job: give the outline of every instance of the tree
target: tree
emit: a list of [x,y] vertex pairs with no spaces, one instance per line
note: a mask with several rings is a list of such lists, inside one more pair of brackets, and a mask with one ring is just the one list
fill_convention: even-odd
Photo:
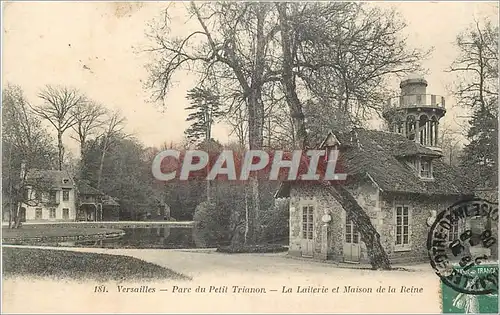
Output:
[[191,123],[190,127],[185,131],[185,133],[190,142],[198,144],[201,141],[212,139],[212,126],[224,113],[220,108],[220,102],[217,95],[210,89],[197,87],[188,91],[187,97],[190,101],[191,105],[185,109],[191,111],[186,120]]
[[87,102],[82,102],[77,104],[73,109],[71,113],[73,117],[75,122],[72,128],[76,135],[71,138],[75,139],[79,143],[80,147],[80,152],[82,156],[85,151],[86,142],[88,141],[89,137],[95,134],[98,130],[104,123],[103,118],[107,111],[102,107],[104,106],[92,101]]
[[[386,78],[389,74],[401,74],[419,68],[419,60],[425,55],[417,50],[408,51],[404,40],[400,39],[400,32],[405,25],[396,22],[394,15],[375,9],[364,10],[362,5],[346,3],[291,5],[287,3],[275,3],[279,16],[282,57],[281,70],[281,82],[293,123],[293,128],[295,135],[295,148],[308,148],[307,130],[305,122],[304,107],[299,95],[298,78],[302,79],[310,91],[315,95],[315,87],[326,81],[320,78],[326,73],[327,82],[331,78],[339,85],[329,86],[320,93],[335,96],[337,107],[349,118],[355,117],[352,110],[370,108],[372,103],[367,97],[371,95],[373,100],[380,100],[378,93],[367,93]],[[349,192],[342,185],[331,182],[322,182],[329,192],[352,217],[360,232],[362,240],[367,246],[367,251],[373,268],[390,269],[390,262],[380,242],[380,236],[371,223],[370,218]]]
[[62,139],[64,133],[76,124],[76,119],[73,113],[74,109],[86,101],[86,97],[76,89],[72,88],[47,85],[38,95],[43,102],[40,106],[35,107],[31,107],[34,113],[46,120],[55,128],[57,134],[58,160],[58,169],[62,171],[62,167],[64,158],[64,147]]
[[50,185],[45,178],[33,176],[27,181],[27,174],[36,169],[45,169],[55,164],[57,157],[56,151],[52,144],[52,139],[48,133],[42,126],[41,121],[30,113],[28,103],[21,88],[15,85],[8,84],[3,90],[2,97],[2,146],[3,150],[2,161],[2,190],[4,205],[8,200],[9,218],[9,227],[17,228],[20,224],[20,217],[19,212],[22,204],[34,203],[36,199],[27,192],[29,187],[40,192],[48,191]]
[[106,156],[110,149],[113,144],[120,139],[124,139],[129,136],[125,134],[124,135],[123,131],[125,119],[118,111],[114,111],[116,112],[111,113],[105,123],[106,127],[102,134],[98,136],[98,140],[101,148],[100,153],[100,158],[98,171],[97,182],[97,189],[101,188],[103,169]]
[[[150,37],[156,46],[148,50],[156,54],[157,58],[149,65],[150,79],[147,87],[153,90],[153,99],[163,100],[172,84],[174,74],[187,69],[196,69],[200,74],[199,83],[209,80],[217,83],[219,88],[223,89],[222,98],[231,104],[235,102],[246,106],[248,123],[249,149],[261,149],[263,140],[263,105],[261,97],[264,84],[277,79],[272,76],[266,55],[271,40],[278,28],[266,29],[266,19],[274,19],[269,13],[270,4],[262,3],[217,2],[198,6],[194,3],[190,4],[188,11],[196,20],[198,29],[184,38],[176,38],[170,31],[167,25],[154,25]],[[258,180],[252,176],[250,183],[252,194],[252,204],[249,208],[247,242],[252,243],[256,242],[256,221],[260,209]],[[167,22],[168,20],[168,9],[165,14]],[[231,106],[227,112],[232,111]]]
[[[234,106],[243,105],[248,127],[250,149],[260,149],[263,145],[264,119],[286,108],[291,122],[283,124],[282,128],[290,128],[284,131],[293,134],[291,147],[307,148],[309,136],[305,123],[304,99],[312,98],[312,104],[320,108],[331,102],[350,122],[363,120],[370,110],[377,110],[385,91],[383,83],[391,76],[400,75],[420,69],[420,61],[428,54],[417,49],[409,50],[401,33],[405,25],[397,18],[395,13],[383,11],[367,5],[347,2],[328,3],[226,3],[208,4],[198,7],[192,4],[190,13],[195,17],[200,28],[186,37],[173,39],[165,35],[166,28],[156,27],[152,37],[157,46],[150,50],[159,55],[150,68],[151,78],[149,87],[153,88],[155,97],[162,100],[171,84],[173,74],[179,71],[197,69],[201,83],[208,78],[218,86],[222,101],[230,104],[227,113],[234,113]],[[388,260],[376,236],[376,232],[360,206],[339,187],[340,192],[332,189],[332,194],[341,199],[346,210],[355,212],[355,223],[362,226],[361,230],[366,245],[374,247],[368,251],[375,267],[389,267]],[[251,205],[247,225],[251,227],[248,239],[254,240],[255,223],[259,212],[259,191],[256,179],[251,179]],[[276,129],[272,125],[267,132]]]
[[457,36],[455,45],[460,53],[450,66],[449,72],[457,75],[457,81],[453,90],[459,105],[470,110],[473,118],[469,121],[470,127],[467,137],[469,142],[464,148],[461,164],[473,182],[473,186],[498,187],[497,173],[498,167],[498,44],[498,25],[494,25],[491,21],[485,20],[482,24],[477,21]]

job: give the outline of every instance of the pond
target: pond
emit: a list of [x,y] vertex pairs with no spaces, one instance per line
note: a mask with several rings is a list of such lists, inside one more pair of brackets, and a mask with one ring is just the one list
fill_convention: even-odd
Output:
[[206,247],[214,247],[218,245],[225,245],[223,241],[221,244],[213,244],[207,245],[202,238],[196,228],[190,227],[176,227],[164,226],[162,227],[147,227],[125,228],[119,228],[126,233],[120,237],[89,241],[79,241],[59,243],[60,246],[94,247],[111,248],[139,248],[178,249],[203,248]]

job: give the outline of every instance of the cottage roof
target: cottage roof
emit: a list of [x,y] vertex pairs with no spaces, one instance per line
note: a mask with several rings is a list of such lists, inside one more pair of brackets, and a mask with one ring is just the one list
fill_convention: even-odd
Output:
[[33,169],[29,169],[26,174],[26,178],[28,182],[38,180],[40,179],[50,181],[53,188],[74,188],[74,181],[72,177],[67,170],[47,170]]
[[83,181],[79,181],[78,186],[78,191],[80,195],[91,195],[95,196],[99,195],[103,195],[103,193],[97,189],[89,185],[87,182]]
[[113,198],[107,195],[106,196],[102,201],[103,206],[119,206],[119,203]]
[[[458,173],[456,169],[442,162],[440,154],[398,134],[380,131],[361,129],[359,128],[347,133],[336,136],[342,144],[338,161],[351,179],[370,178],[382,190],[388,192],[411,193],[429,195],[473,195],[467,187],[467,180]],[[403,160],[410,156],[425,156],[433,159],[433,180],[423,180],[419,178],[414,169]],[[289,197],[289,183],[283,183],[275,196],[277,198]]]

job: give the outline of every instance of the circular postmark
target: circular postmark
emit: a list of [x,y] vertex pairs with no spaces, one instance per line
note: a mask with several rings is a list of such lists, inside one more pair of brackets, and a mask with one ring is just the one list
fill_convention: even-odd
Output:
[[427,248],[431,265],[444,284],[460,293],[476,295],[491,294],[498,291],[498,263],[486,264],[491,259],[492,249],[497,246],[498,204],[481,199],[472,199],[458,202],[438,214],[430,228],[427,241]]

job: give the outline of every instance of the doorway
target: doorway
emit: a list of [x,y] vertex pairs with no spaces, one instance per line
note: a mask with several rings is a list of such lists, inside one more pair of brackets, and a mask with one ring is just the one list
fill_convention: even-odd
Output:
[[360,235],[352,220],[347,217],[345,227],[345,240],[343,250],[344,262],[359,263],[360,259]]
[[301,253],[303,257],[313,257],[313,246],[314,224],[314,206],[302,206],[302,230],[301,249]]

